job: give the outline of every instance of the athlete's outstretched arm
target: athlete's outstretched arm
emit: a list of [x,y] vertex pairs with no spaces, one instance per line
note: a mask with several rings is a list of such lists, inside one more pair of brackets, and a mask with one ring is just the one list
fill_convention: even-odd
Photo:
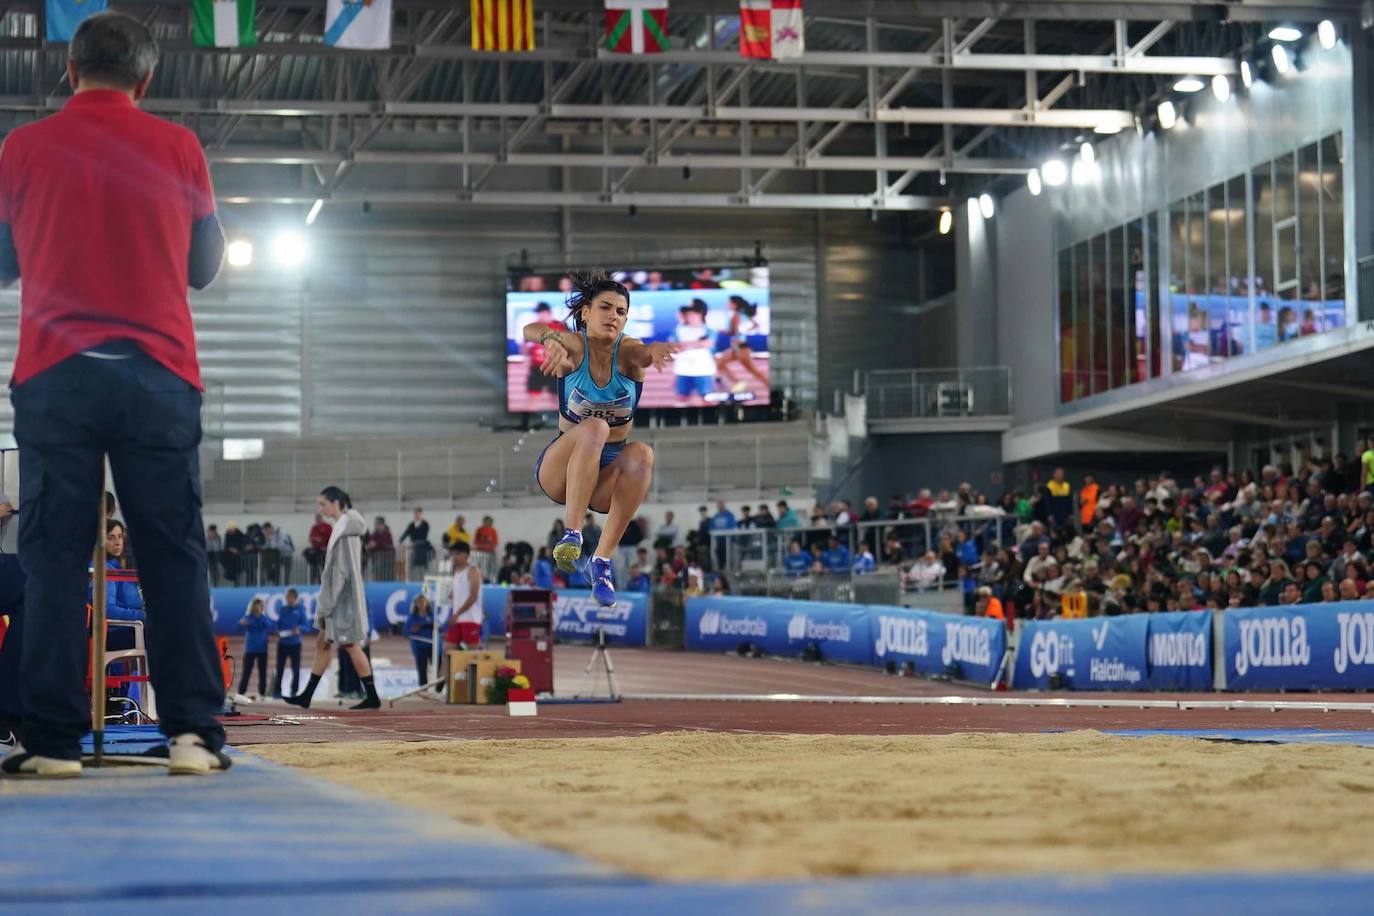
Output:
[[583,356],[583,346],[580,334],[552,329],[546,325],[530,323],[523,328],[524,339],[528,342],[541,344],[545,349],[545,358],[540,368],[545,375],[562,377],[579,365]]
[[641,369],[646,369],[652,366],[660,372],[673,360],[674,353],[679,349],[678,345],[662,342],[646,344],[641,340],[627,337],[622,344],[622,352],[628,365]]

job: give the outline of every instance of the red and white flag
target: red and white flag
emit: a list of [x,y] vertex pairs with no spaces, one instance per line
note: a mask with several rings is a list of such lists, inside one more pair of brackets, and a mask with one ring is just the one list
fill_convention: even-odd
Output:
[[605,0],[605,46],[611,52],[639,54],[662,52],[668,45],[667,28],[668,0]]
[[741,0],[740,13],[740,50],[742,56],[775,60],[802,56],[804,49],[804,26],[801,0]]

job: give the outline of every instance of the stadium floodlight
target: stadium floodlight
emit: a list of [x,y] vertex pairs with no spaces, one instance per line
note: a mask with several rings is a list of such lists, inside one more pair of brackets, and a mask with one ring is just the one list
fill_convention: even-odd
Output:
[[1068,168],[1062,159],[1049,159],[1043,164],[1040,170],[1041,176],[1045,185],[1052,187],[1062,186],[1068,179]]
[[325,203],[324,199],[320,198],[315,200],[307,214],[305,220],[305,224],[309,226],[314,224],[323,208]]
[[1160,127],[1164,130],[1172,129],[1175,125],[1177,120],[1177,111],[1172,101],[1166,100],[1157,105],[1157,116]]
[[1277,72],[1280,74],[1286,74],[1289,70],[1291,66],[1291,60],[1288,52],[1285,46],[1281,44],[1275,44],[1271,50],[1272,59]]
[[1245,60],[1240,63],[1240,69],[1242,84],[1247,89],[1251,88],[1253,81],[1253,68],[1248,60]]
[[1211,86],[1214,97],[1220,102],[1225,102],[1231,97],[1231,85],[1227,76],[1220,74],[1216,74],[1211,81]]
[[273,251],[276,262],[282,266],[291,267],[297,266],[305,259],[306,249],[305,242],[302,236],[294,232],[281,232],[274,238]]
[[1086,163],[1091,164],[1095,162],[1095,150],[1091,143],[1084,142],[1080,145],[1079,154]]
[[947,235],[951,231],[953,219],[951,210],[947,208],[942,208],[939,218],[938,225],[938,231],[940,235]]
[[1098,124],[1093,129],[1094,133],[1100,135],[1114,135],[1121,132],[1122,126],[1119,122],[1113,121],[1107,121]]
[[984,219],[991,219],[994,215],[994,202],[992,197],[987,193],[983,193],[978,198],[978,207]]
[[1317,33],[1321,46],[1325,49],[1330,50],[1334,48],[1337,40],[1337,33],[1334,24],[1331,20],[1322,20],[1318,25]]
[[1181,93],[1194,93],[1204,89],[1204,84],[1201,79],[1193,76],[1186,76],[1175,82],[1173,86],[1174,90]]
[[1282,25],[1274,27],[1268,34],[1268,37],[1274,41],[1289,42],[1295,42],[1302,38],[1303,33],[1298,29],[1292,26],[1286,26]]
[[1042,189],[1042,181],[1041,176],[1038,170],[1032,170],[1027,173],[1026,179],[1029,192],[1032,196],[1040,196]]
[[226,250],[226,257],[229,265],[235,267],[246,267],[252,264],[253,258],[253,246],[250,241],[242,239],[230,241]]

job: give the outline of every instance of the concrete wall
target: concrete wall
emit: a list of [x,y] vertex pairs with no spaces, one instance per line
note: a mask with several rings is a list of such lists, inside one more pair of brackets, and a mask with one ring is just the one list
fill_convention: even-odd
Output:
[[955,434],[929,434],[883,435],[870,438],[871,447],[858,480],[845,496],[854,500],[870,495],[878,497],[884,506],[892,493],[913,494],[921,488],[952,489],[965,482],[995,498],[1001,491],[1001,437],[999,433],[959,433]]

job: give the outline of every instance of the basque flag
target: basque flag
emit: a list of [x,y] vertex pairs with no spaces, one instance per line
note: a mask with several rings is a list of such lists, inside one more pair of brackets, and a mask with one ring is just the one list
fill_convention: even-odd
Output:
[[740,51],[742,56],[775,60],[802,56],[804,49],[802,0],[741,0],[740,13]]
[[662,52],[668,45],[667,28],[668,0],[605,0],[605,20],[606,48],[612,52],[637,54]]
[[46,0],[46,40],[56,42],[69,42],[82,21],[89,16],[107,10],[109,0]]
[[391,0],[327,0],[324,41],[327,46],[348,49],[379,50],[389,49],[391,45],[392,9]]

